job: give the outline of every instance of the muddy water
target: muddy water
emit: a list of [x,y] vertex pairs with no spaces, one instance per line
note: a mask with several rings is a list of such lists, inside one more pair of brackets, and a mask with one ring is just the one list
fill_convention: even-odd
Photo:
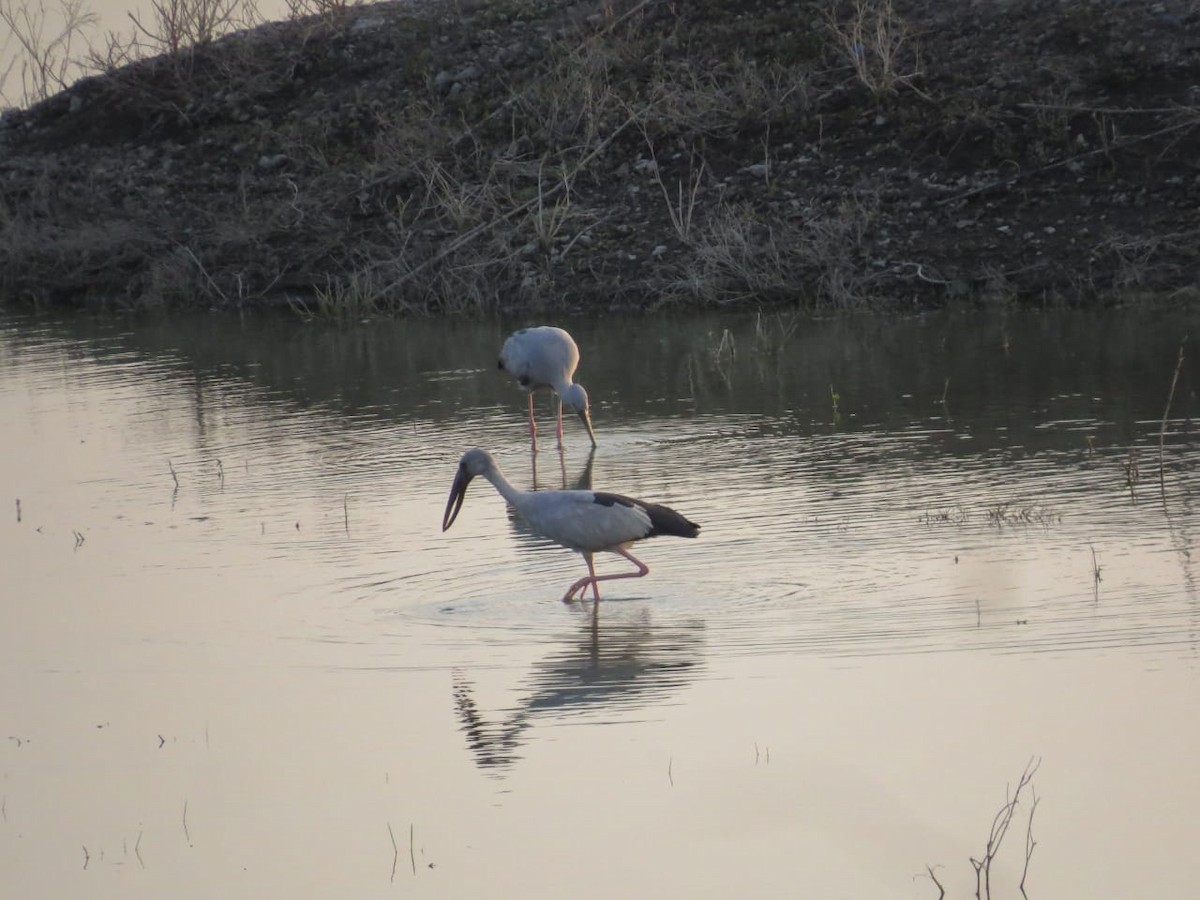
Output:
[[[970,895],[993,817],[1030,759],[1040,759],[1027,887],[1047,896],[1184,896],[1196,832],[1200,615],[1195,582],[1197,461],[1194,364],[1183,362],[1160,455],[1159,436],[1181,336],[1198,331],[1196,315],[953,315],[837,321],[712,317],[568,321],[579,342],[600,446],[593,455],[574,420],[562,456],[546,438],[531,459],[520,392],[493,368],[506,325],[454,322],[378,322],[339,327],[206,316],[168,322],[0,317],[0,874],[12,896],[172,897],[345,896],[731,896],[937,896],[927,864],[953,895]],[[639,546],[649,577],[609,583],[599,610],[558,600],[584,569],[579,558],[527,532],[485,482],[473,484],[457,524],[443,535],[439,522],[459,453],[486,445],[520,487],[592,485],[670,503],[704,526],[699,540],[656,539]],[[1023,869],[1030,803],[1022,803],[991,870],[994,896],[1012,896]]]

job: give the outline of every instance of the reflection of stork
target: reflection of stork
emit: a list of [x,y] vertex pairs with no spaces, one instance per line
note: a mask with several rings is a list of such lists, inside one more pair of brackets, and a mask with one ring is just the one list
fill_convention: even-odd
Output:
[[660,701],[689,682],[699,670],[702,627],[699,623],[688,623],[667,629],[652,626],[644,610],[632,619],[600,622],[594,613],[584,615],[584,627],[563,646],[537,663],[527,680],[531,689],[511,708],[490,718],[476,701],[473,684],[462,672],[455,672],[453,693],[456,710],[469,746],[481,768],[494,770],[510,766],[520,758],[519,750],[528,729],[540,720],[557,722],[594,713],[610,715],[619,708],[643,708]]
[[596,444],[590,416],[590,408],[587,394],[583,387],[572,380],[579,361],[579,351],[573,339],[565,330],[550,325],[518,330],[504,342],[499,359],[499,368],[512,374],[528,392],[529,416],[531,441],[535,450],[537,432],[534,411],[533,392],[543,388],[552,389],[557,396],[557,438],[559,449],[563,447],[562,407],[565,402],[573,408],[585,426],[593,448]]
[[[586,463],[583,469],[576,478],[573,484],[568,487],[566,460],[565,454],[560,450],[558,456],[561,479],[560,484],[562,489],[591,490],[596,448],[592,447],[589,451]],[[531,454],[532,490],[539,490],[543,488],[539,483],[537,460],[537,453]]]
[[[695,538],[701,528],[669,507],[632,499],[622,495],[586,490],[520,491],[506,479],[492,455],[486,450],[476,448],[463,454],[444,513],[443,532],[453,524],[462,506],[468,485],[473,478],[481,475],[487,479],[535,532],[583,555],[590,573],[570,586],[562,599],[568,603],[577,593],[582,598],[588,586],[592,587],[595,599],[599,601],[598,581],[645,576],[650,569],[626,549],[633,542],[660,534]],[[637,567],[637,571],[595,575],[594,552],[613,552],[625,557]]]

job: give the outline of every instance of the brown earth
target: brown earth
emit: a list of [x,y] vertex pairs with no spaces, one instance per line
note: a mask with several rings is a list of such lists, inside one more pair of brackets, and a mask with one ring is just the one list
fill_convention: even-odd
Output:
[[57,97],[0,118],[0,295],[11,302],[82,305],[247,307],[286,304],[313,312],[446,311],[800,303],[821,308],[909,308],[983,297],[1044,303],[1197,297],[1200,286],[1200,3],[1038,0],[803,2],[799,0],[566,2],[559,0],[422,0],[351,8],[307,21],[274,24],[81,81]]

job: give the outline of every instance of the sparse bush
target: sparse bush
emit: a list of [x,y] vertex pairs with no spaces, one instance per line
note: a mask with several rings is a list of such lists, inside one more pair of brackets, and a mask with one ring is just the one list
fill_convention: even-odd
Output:
[[316,16],[327,19],[335,17],[345,12],[352,5],[346,0],[285,0],[285,4],[288,11],[288,17],[293,20]]
[[130,13],[130,18],[141,36],[147,40],[150,51],[174,54],[208,43],[220,36],[242,28],[247,28],[262,22],[255,0],[150,0],[150,15],[146,21],[138,14]]
[[[58,0],[57,6],[49,8],[43,0],[34,5],[18,0],[0,0],[0,23],[9,33],[8,38],[0,42],[0,61],[8,54],[13,54],[10,63],[0,74],[0,101],[26,106],[45,99],[53,93],[66,87],[79,70],[79,61],[74,56],[86,42],[87,32],[96,26],[97,18],[86,6],[86,0]],[[20,79],[20,94],[10,95],[6,86],[15,69]]]
[[920,51],[906,22],[895,10],[891,0],[851,0],[848,12],[843,13],[837,3],[827,14],[828,28],[844,55],[850,62],[859,81],[874,95],[894,94],[900,84],[912,86],[912,79],[920,74]]
[[862,230],[870,211],[867,203],[845,203],[833,214],[815,214],[806,221],[776,220],[764,222],[753,206],[746,204],[721,204],[696,231],[691,247],[693,256],[685,277],[676,285],[676,291],[690,294],[708,303],[722,304],[743,302],[753,298],[775,301],[807,302],[820,307],[846,310],[861,307],[869,301],[869,276],[864,272],[858,255],[862,244]]
[[772,61],[758,64],[736,53],[728,63],[709,70],[701,70],[685,61],[669,61],[660,56],[656,59],[645,102],[641,107],[643,127],[652,134],[663,132],[692,139],[710,136],[731,136],[753,123],[753,130],[761,130],[773,123],[802,119],[810,108],[810,74],[801,68]]

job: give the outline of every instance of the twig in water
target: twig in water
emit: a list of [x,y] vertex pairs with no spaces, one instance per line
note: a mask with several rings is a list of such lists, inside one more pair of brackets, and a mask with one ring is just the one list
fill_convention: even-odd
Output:
[[349,536],[348,509],[348,493],[346,493],[343,498],[344,524],[345,533]]
[[945,896],[945,891],[943,886],[935,874],[932,867],[926,864],[926,869],[929,876],[935,885],[939,890],[939,896],[938,900],[942,900]]
[[22,522],[22,517],[21,502],[19,498],[16,498],[16,518],[18,523]]
[[145,868],[144,861],[140,853],[140,843],[142,838],[143,832],[139,830],[139,834],[135,843],[135,855],[140,865],[143,869]]
[[1140,481],[1140,466],[1135,448],[1129,448],[1127,460],[1123,463],[1126,479],[1126,486],[1129,488],[1131,499],[1136,501],[1136,486]]
[[168,464],[169,470],[174,482],[175,489],[178,490],[179,488],[179,482],[176,471],[175,471],[171,460],[168,460]]
[[1034,791],[1033,798],[1030,808],[1027,825],[1025,859],[1021,879],[1019,884],[1019,888],[1023,897],[1027,897],[1025,889],[1025,882],[1028,872],[1030,862],[1037,843],[1032,834],[1032,825],[1033,819],[1039,799]]
[[672,787],[674,786],[673,775],[672,771],[673,767],[673,757],[669,757],[668,766],[668,776],[669,782]]
[[90,861],[90,855],[85,844],[82,847],[85,859],[84,860],[83,869],[86,870]]
[[223,465],[221,459],[217,457],[216,461],[217,471],[219,482],[222,488],[224,484],[224,478]]
[[394,853],[390,881],[394,882],[398,860],[398,848],[390,821],[387,825],[389,834],[393,847]]
[[187,822],[187,815],[188,801],[185,799],[183,806],[182,820],[183,828],[185,835],[185,839],[190,847],[193,846],[190,838],[190,834]]
[[[1030,783],[1040,764],[1040,759],[1036,760],[1030,759],[1012,795],[995,815],[982,859],[970,858],[970,862],[975,869],[977,878],[976,895],[977,900],[990,900],[990,867],[996,856],[1013,818],[1021,793]],[[1027,839],[1026,870],[1032,851],[1028,846]]]
[[1098,586],[1102,579],[1101,574],[1101,567],[1098,563],[1097,556],[1094,546],[1089,543],[1089,547],[1091,551],[1092,559],[1092,569],[1093,577],[1094,597],[1098,600]]
[[1166,504],[1164,465],[1164,441],[1166,428],[1170,410],[1184,358],[1184,347],[1187,339],[1186,334],[1180,345],[1177,360],[1160,429],[1159,467],[1160,492],[1164,505]]
[[414,824],[410,822],[410,863],[414,877],[416,873],[415,861],[414,842]]

